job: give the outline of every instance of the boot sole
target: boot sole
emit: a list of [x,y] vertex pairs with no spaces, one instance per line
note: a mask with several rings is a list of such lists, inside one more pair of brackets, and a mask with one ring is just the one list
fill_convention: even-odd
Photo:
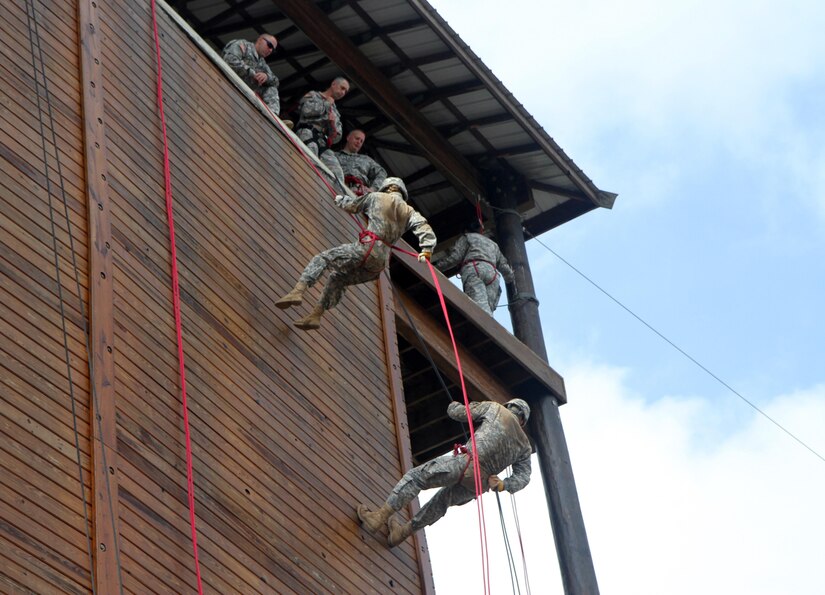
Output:
[[302,299],[291,299],[283,298],[275,302],[276,307],[283,310],[290,308],[290,307],[299,305],[302,303]]
[[320,328],[320,323],[311,323],[300,320],[293,323],[294,326],[302,330],[308,331],[309,330],[316,330]]

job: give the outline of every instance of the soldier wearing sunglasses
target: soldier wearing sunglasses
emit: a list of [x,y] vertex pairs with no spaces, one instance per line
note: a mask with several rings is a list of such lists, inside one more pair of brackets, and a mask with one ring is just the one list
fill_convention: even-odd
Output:
[[244,40],[232,40],[225,47],[223,51],[223,58],[226,62],[254,92],[260,95],[274,115],[278,115],[280,111],[280,100],[278,91],[279,81],[267,64],[266,58],[272,54],[276,48],[278,42],[274,35],[265,33],[260,35],[254,43]]

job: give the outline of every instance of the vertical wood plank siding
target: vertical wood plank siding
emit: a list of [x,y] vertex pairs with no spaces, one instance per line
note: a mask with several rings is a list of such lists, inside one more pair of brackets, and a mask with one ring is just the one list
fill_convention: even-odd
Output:
[[[426,587],[413,541],[393,550],[358,528],[353,512],[358,502],[380,503],[401,473],[378,285],[369,284],[350,289],[339,307],[326,316],[320,332],[302,333],[291,325],[319,297],[320,287],[310,290],[308,304],[283,312],[273,304],[292,284],[315,252],[357,238],[357,225],[333,205],[329,191],[295,150],[178,28],[158,10],[170,152],[194,466],[198,540],[206,593],[421,593]],[[124,593],[195,592],[195,581],[186,494],[185,460],[162,169],[163,157],[155,91],[156,73],[149,1],[96,1],[100,23],[111,227],[119,558]],[[51,168],[44,167],[24,0],[9,0],[0,13],[3,94],[0,141],[0,335],[0,457],[0,591],[91,593],[91,582],[50,227],[46,177],[56,206],[61,199],[50,131],[45,135]],[[78,297],[62,206],[55,217],[86,499],[91,498],[89,373],[80,302],[88,305],[88,243],[76,2],[36,0],[82,295]]]
[[[86,593],[91,591],[90,565],[81,493],[90,501],[88,366],[79,299],[88,304],[86,203],[83,164],[76,18],[74,2],[40,1],[34,3],[54,128],[50,125],[49,108],[40,71],[40,52],[31,48],[30,25],[25,0],[9,0],[0,11],[2,102],[0,108],[0,283],[0,429],[0,592]],[[76,403],[75,412],[84,485],[80,483],[59,295],[62,290],[71,376]],[[52,239],[50,197],[55,221],[60,288]],[[68,224],[64,213],[61,181],[69,211]],[[69,228],[78,270],[73,266]],[[57,158],[63,175],[58,175]]]
[[[292,286],[305,262],[318,250],[353,238],[357,227],[331,203],[329,192],[294,149],[159,11],[172,173],[193,442],[198,525],[205,588],[215,592],[419,592],[420,580],[412,546],[392,553],[371,537],[363,538],[351,517],[358,501],[379,501],[400,472],[384,357],[384,344],[375,286],[356,288],[326,320],[323,332],[304,334],[290,325],[306,308],[281,312],[273,302]],[[111,155],[118,373],[119,455],[129,469],[122,469],[122,536],[130,544],[122,559],[127,590],[139,592],[160,587],[175,591],[194,582],[184,489],[183,446],[169,284],[169,262],[162,182],[162,156],[154,90],[155,69],[147,3],[102,4],[108,60],[117,55],[119,68],[106,70]]]

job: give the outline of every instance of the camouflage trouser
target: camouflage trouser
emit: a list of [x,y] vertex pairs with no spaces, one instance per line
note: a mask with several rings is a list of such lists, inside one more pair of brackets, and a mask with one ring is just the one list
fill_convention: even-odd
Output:
[[352,243],[332,248],[321,253],[312,258],[299,279],[310,287],[316,283],[327,269],[332,270],[325,286],[319,303],[326,311],[337,305],[342,297],[347,286],[358,284],[377,279],[386,264],[382,259],[371,257],[364,264],[364,257],[368,244]]
[[320,158],[321,162],[325,164],[338,181],[343,185],[345,177],[340,164],[334,151],[327,148],[319,155],[319,143],[318,139],[314,138],[311,130],[307,128],[301,128],[297,130],[297,134],[311,152]]
[[501,290],[496,269],[489,263],[478,261],[474,263],[467,263],[461,269],[461,276],[464,293],[478,304],[480,308],[492,316],[500,298]]
[[279,116],[280,112],[280,101],[278,87],[269,86],[271,87],[258,87],[258,92],[263,100],[275,116]]
[[[392,509],[397,511],[414,499],[421,490],[442,487],[412,518],[411,524],[414,531],[430,525],[443,517],[449,507],[464,504],[475,499],[475,491],[466,484],[472,485],[472,463],[468,464],[468,454],[455,456],[451,453],[447,453],[407,472],[394,488],[387,500]],[[487,485],[485,480],[483,486],[486,492]]]

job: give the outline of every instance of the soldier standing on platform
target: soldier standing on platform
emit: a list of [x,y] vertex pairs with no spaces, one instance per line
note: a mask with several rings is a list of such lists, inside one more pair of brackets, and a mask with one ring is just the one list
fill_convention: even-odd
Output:
[[359,153],[366,138],[365,131],[356,128],[347,135],[345,147],[336,154],[344,174],[345,183],[358,196],[371,192],[380,187],[387,175],[386,170],[370,157]]
[[318,329],[324,312],[336,306],[348,286],[377,279],[388,263],[392,246],[407,230],[412,230],[418,239],[420,250],[419,261],[429,260],[436,242],[436,237],[425,218],[406,203],[408,197],[404,183],[400,178],[387,177],[379,190],[359,197],[335,196],[335,204],[351,214],[363,213],[368,219],[368,228],[360,233],[359,241],[329,249],[313,257],[301,275],[297,284],[290,292],[275,303],[278,308],[285,309],[302,303],[304,292],[318,281],[326,270],[330,269],[331,273],[318,303],[309,315],[295,322],[295,326],[303,330]]
[[497,245],[494,241],[481,234],[481,225],[476,219],[467,224],[465,234],[460,237],[449,252],[435,261],[432,265],[443,271],[459,265],[461,278],[464,292],[486,312],[492,316],[501,295],[501,288],[498,277],[500,273],[508,284],[514,281],[513,271]]
[[349,81],[343,77],[338,77],[333,80],[328,88],[324,92],[310,91],[304,95],[299,104],[299,118],[294,131],[304,143],[330,170],[343,185],[344,181],[344,175],[334,152],[330,150],[332,145],[340,140],[342,133],[342,126],[340,114],[335,103],[346,95],[350,87]]
[[[475,487],[472,442],[457,446],[454,450],[408,471],[396,485],[381,508],[372,512],[363,504],[356,509],[362,527],[373,534],[386,524],[389,530],[388,543],[393,548],[415,532],[432,524],[443,517],[449,507],[464,504],[476,498]],[[503,406],[491,401],[469,403],[473,424],[481,424],[474,434],[483,491],[490,489],[515,493],[529,483],[531,471],[531,444],[523,428],[529,418],[530,408],[523,399],[512,399]],[[401,525],[392,516],[416,497],[420,490],[441,487],[432,499],[419,509],[410,522]],[[466,423],[467,417],[465,405],[452,401],[447,409],[448,417]],[[512,475],[503,481],[496,475],[512,465]]]
[[278,42],[274,35],[265,33],[260,35],[254,43],[243,40],[232,40],[223,48],[223,59],[255,93],[259,94],[274,115],[279,115],[280,109],[280,101],[278,89],[279,83],[278,79],[272,72],[265,60],[276,48]]

